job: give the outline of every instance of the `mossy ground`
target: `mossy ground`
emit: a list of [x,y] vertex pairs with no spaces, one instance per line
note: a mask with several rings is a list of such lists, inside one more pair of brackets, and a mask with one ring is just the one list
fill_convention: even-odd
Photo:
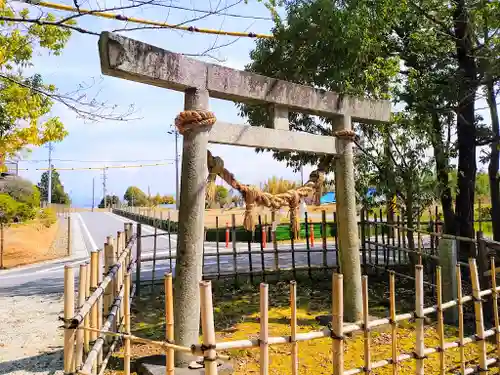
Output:
[[[242,283],[235,285],[233,281],[215,281],[213,285],[217,341],[226,341],[258,337],[260,325],[259,320],[259,291],[258,284]],[[329,275],[319,274],[312,280],[297,276],[298,333],[322,329],[315,317],[330,314],[331,304],[331,284]],[[136,299],[132,320],[132,332],[139,336],[159,340],[163,339],[165,330],[163,289],[160,285],[156,285],[152,292],[145,289],[140,299]],[[332,340],[324,338],[299,343],[299,373],[311,375],[332,374]],[[269,283],[269,333],[273,336],[290,335],[289,284],[286,280]],[[385,275],[378,279],[370,279],[370,315],[377,317],[388,317],[388,288]],[[259,374],[259,348],[246,350],[232,350],[227,353],[232,357],[235,368],[235,374]],[[383,327],[372,332],[371,353],[373,362],[391,357],[391,336],[390,327]],[[270,346],[270,374],[291,374],[291,345]],[[362,333],[346,339],[344,358],[346,370],[364,366],[363,350],[364,342]],[[415,338],[414,323],[401,321],[397,329],[398,345],[398,354],[414,352]],[[397,312],[408,312],[414,310],[414,301],[413,282],[403,280],[397,282]],[[425,335],[425,347],[437,347],[439,342],[435,323],[429,320],[426,324]],[[459,348],[445,352],[447,373],[456,372],[460,364]],[[132,344],[133,358],[160,353],[159,349],[146,345]],[[434,354],[425,360],[425,373],[430,374],[439,374],[439,354]],[[469,365],[477,364],[478,349],[475,343],[465,346],[465,354]],[[415,360],[410,360],[400,364],[399,374],[414,374]],[[456,341],[458,333],[456,327],[446,327],[445,333],[446,341]],[[467,334],[473,333],[474,322],[467,308]],[[373,374],[392,374],[392,368],[388,366],[373,370]],[[494,346],[488,342],[488,352],[494,351]],[[121,366],[115,361],[114,369],[119,370]],[[488,372],[494,374],[499,373],[496,368]],[[428,306],[432,298],[425,298]],[[122,353],[116,355],[121,358]]]

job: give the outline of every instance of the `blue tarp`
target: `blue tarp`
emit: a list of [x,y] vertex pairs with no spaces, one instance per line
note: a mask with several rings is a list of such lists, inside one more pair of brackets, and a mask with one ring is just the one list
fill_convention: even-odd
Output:
[[325,194],[320,198],[320,204],[328,204],[335,203],[336,201],[336,199],[335,192],[329,192]]
[[[336,203],[336,199],[335,192],[329,192],[325,194],[320,198],[320,204],[327,204]],[[367,192],[367,197],[371,197],[372,196],[376,193],[376,189],[374,188],[369,188]]]

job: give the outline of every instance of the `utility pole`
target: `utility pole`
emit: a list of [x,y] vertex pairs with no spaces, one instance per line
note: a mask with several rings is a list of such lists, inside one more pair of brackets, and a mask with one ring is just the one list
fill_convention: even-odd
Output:
[[175,200],[176,208],[178,211],[180,202],[179,193],[179,159],[178,142],[179,134],[176,128],[173,128],[175,129],[171,131],[167,131],[168,134],[173,134],[175,137],[175,166],[176,174],[175,178],[176,184],[176,191]]
[[104,167],[103,170],[103,198],[104,208],[107,208],[106,189],[106,184],[107,178],[106,171],[106,167]]
[[94,212],[95,198],[95,176],[92,181],[92,212]]
[[302,165],[300,170],[301,172],[301,185],[304,185],[304,169]]
[[51,197],[52,195],[52,149],[53,151],[52,141],[48,143],[49,154],[48,161],[49,165],[48,170],[48,179],[47,198],[47,204],[51,205],[52,201]]

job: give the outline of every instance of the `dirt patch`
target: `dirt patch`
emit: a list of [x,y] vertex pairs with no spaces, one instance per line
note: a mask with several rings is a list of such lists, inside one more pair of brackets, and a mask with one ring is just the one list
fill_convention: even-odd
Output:
[[49,227],[38,221],[34,221],[26,224],[16,224],[4,229],[4,257],[3,261],[5,269],[23,265],[31,264],[47,260],[56,259],[67,255],[67,226],[61,221],[59,221]]

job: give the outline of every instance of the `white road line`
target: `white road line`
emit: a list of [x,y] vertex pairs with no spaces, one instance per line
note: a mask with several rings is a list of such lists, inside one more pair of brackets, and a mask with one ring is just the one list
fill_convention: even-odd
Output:
[[[105,212],[105,214],[125,223],[135,222],[135,221],[131,219],[127,219],[115,214],[107,212]],[[154,234],[154,229],[149,229],[154,227],[152,227],[148,225],[142,224],[142,229],[144,232],[148,232],[150,234]],[[169,233],[163,230],[159,229],[158,230],[158,237],[164,237],[168,241],[168,237],[164,236]],[[172,242],[176,242],[176,238],[172,236],[171,235],[171,240]]]
[[93,238],[90,233],[90,232],[83,219],[80,213],[76,213],[79,219],[81,226],[81,227],[85,233],[85,234],[88,238],[92,249],[90,250],[94,251],[98,250],[98,247],[95,242]]
[[[55,266],[50,268],[46,268],[30,272],[30,273],[25,276],[30,276],[36,274],[52,273],[60,271],[64,271],[63,270],[66,264],[68,264],[74,267],[87,261],[89,261],[86,259],[81,259],[81,260],[70,262],[68,262],[64,264]],[[12,273],[10,274],[0,276],[2,280],[23,277],[24,273],[20,272],[21,274]],[[18,270],[21,271],[23,270]]]

